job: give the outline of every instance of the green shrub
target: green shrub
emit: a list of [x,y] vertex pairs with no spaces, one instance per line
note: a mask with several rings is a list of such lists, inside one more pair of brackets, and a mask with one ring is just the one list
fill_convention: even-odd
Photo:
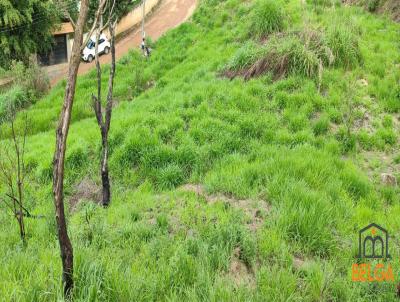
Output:
[[341,3],[340,0],[307,0],[307,3],[314,6],[315,7],[323,7],[336,6],[340,6]]
[[330,48],[334,57],[334,65],[337,66],[347,68],[351,68],[358,65],[358,64],[362,63],[362,57],[360,49],[359,44],[358,38],[351,26],[337,23],[330,26],[327,32],[326,39],[328,47]]
[[68,150],[65,161],[66,169],[78,173],[82,171],[84,167],[88,165],[89,161],[89,154],[88,145],[85,143],[83,143],[79,145],[79,144],[71,146]]
[[[267,55],[272,56],[274,63],[278,65],[274,69],[279,68],[282,62],[285,69],[286,68],[288,74],[298,74],[303,75],[309,77],[314,77],[318,75],[321,65],[321,61],[317,53],[312,50],[314,49],[309,49],[298,36],[292,36],[282,39],[278,38],[270,47]],[[287,65],[285,68],[285,64]]]
[[346,165],[342,171],[340,177],[342,181],[344,186],[349,194],[355,199],[366,198],[371,193],[372,187],[370,183],[368,178],[355,169],[353,165]]
[[238,49],[230,61],[228,62],[227,67],[228,69],[237,71],[248,67],[256,61],[260,56],[262,52],[261,48],[254,42],[250,40],[250,41],[246,42],[242,47]]
[[327,133],[329,129],[329,118],[326,116],[322,116],[316,120],[313,124],[313,131],[316,136],[323,135]]
[[369,12],[375,12],[378,8],[380,4],[380,0],[367,0],[367,8]]
[[352,133],[348,131],[347,130],[345,127],[340,127],[338,132],[336,135],[337,138],[340,143],[341,141],[342,148],[342,152],[345,153],[352,151],[354,151],[356,147],[356,136]]
[[380,194],[383,199],[388,205],[392,205],[399,202],[399,193],[397,189],[396,191],[396,188],[388,186],[383,186],[380,190]]
[[304,186],[304,183],[298,183],[291,183],[286,194],[285,198],[282,202],[280,213],[279,225],[284,231],[290,240],[296,242],[300,243],[305,252],[310,252],[317,255],[327,255],[334,250],[335,242],[331,229],[335,224],[335,217],[332,215],[333,211],[332,205],[323,197]]
[[10,90],[3,94],[0,94],[0,123],[1,123],[10,118],[17,111],[24,108],[30,104],[30,100],[26,91],[20,85],[14,85]]
[[147,131],[135,128],[134,127],[127,137],[123,145],[115,151],[112,161],[116,161],[119,169],[122,168],[124,169],[138,167],[141,162],[143,157],[145,153],[154,148],[158,143],[157,139]]
[[43,68],[38,65],[36,61],[31,60],[28,67],[24,65],[20,62],[13,61],[12,64],[11,73],[15,83],[21,86],[32,99],[36,99],[41,97],[47,93],[50,88],[50,84],[49,79]]
[[376,141],[374,136],[369,134],[367,131],[362,129],[357,134],[357,140],[360,146],[365,150],[372,150],[376,145]]
[[383,117],[382,124],[384,128],[392,128],[393,124],[393,119],[391,115],[386,115]]
[[170,189],[174,188],[183,183],[184,178],[184,174],[182,170],[179,166],[175,164],[170,164],[172,165],[167,165],[166,167],[159,170],[155,173],[155,182],[158,188],[162,190],[165,189]]
[[244,74],[244,78],[247,80],[252,77],[260,76],[266,72],[271,72],[276,80],[291,74],[302,75],[311,78],[317,78],[321,82],[323,70],[324,66],[330,66],[334,61],[334,56],[326,41],[324,33],[319,31],[306,29],[300,32],[292,32],[284,34],[275,34],[269,39],[267,45],[254,56],[250,55],[244,60],[247,66],[254,59],[259,58]]
[[[386,111],[390,113],[396,113],[400,112],[400,85],[395,82],[393,84],[385,79],[388,83],[384,86],[389,86],[385,89],[385,93],[379,93],[379,97],[384,100],[384,106]],[[378,89],[382,89],[383,84]]]
[[397,141],[397,137],[395,132],[391,129],[386,128],[382,128],[378,130],[376,134],[378,138],[379,139],[380,139],[386,144],[391,145],[395,145]]
[[259,38],[262,38],[272,33],[277,31],[281,31],[285,26],[285,13],[283,9],[280,1],[272,0],[260,0],[254,5],[253,12],[251,18],[252,22],[250,27],[251,35],[255,35]]
[[252,267],[256,259],[257,253],[257,243],[255,238],[250,232],[246,231],[242,231],[240,234],[239,242],[241,250],[240,257],[240,258],[248,267]]

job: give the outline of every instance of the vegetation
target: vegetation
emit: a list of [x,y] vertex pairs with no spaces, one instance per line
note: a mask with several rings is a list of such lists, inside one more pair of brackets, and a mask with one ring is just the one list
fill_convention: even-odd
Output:
[[52,39],[51,33],[59,16],[54,6],[52,1],[48,0],[42,1],[35,0],[19,1],[3,0],[0,4],[0,67],[8,69],[12,60],[16,60],[21,61],[27,64],[31,54],[48,50],[51,47]]
[[253,20],[250,28],[251,30],[251,34],[257,35],[260,38],[262,38],[273,32],[282,30],[285,25],[284,21],[285,13],[282,7],[283,3],[279,1],[267,0],[262,0],[257,2],[253,10],[251,19]]
[[25,108],[34,103],[40,98],[47,93],[50,87],[49,80],[44,71],[34,61],[30,61],[28,68],[21,62],[12,61],[11,69],[4,74],[13,79],[11,88],[0,94],[0,124],[9,118],[9,112],[15,112],[21,109]]
[[[78,79],[66,157],[65,184],[69,233],[74,248],[75,284],[73,295],[75,301],[147,301],[152,300],[197,301],[396,301],[396,282],[360,283],[351,281],[351,269],[358,252],[358,231],[373,221],[389,230],[392,268],[398,283],[400,248],[396,233],[399,229],[400,191],[398,186],[381,182],[382,173],[388,173],[399,183],[400,78],[399,25],[388,19],[358,8],[331,1],[281,1],[285,27],[275,28],[262,38],[250,29],[254,21],[249,17],[260,4],[235,0],[202,0],[190,21],[173,30],[158,40],[151,59],[145,60],[134,50],[116,64],[113,118],[109,136],[109,165],[114,199],[106,210],[99,204],[98,191],[101,182],[98,170],[101,152],[98,127],[89,101],[97,86],[95,70]],[[32,215],[42,215],[44,219],[25,219],[26,247],[22,244],[13,218],[9,216],[4,205],[0,203],[0,263],[0,296],[8,301],[52,301],[62,299],[61,272],[51,189],[55,123],[59,115],[65,86],[63,81],[46,96],[16,117],[15,126],[22,128],[25,114],[30,122],[27,136],[25,203]],[[225,78],[224,70],[248,70],[260,59],[272,53],[290,58],[286,73],[276,78],[272,64],[246,82],[241,77]],[[103,67],[102,86],[106,94],[109,67]],[[0,129],[2,135],[11,139],[12,131],[5,123]]]
[[[129,12],[136,6],[141,2],[138,0],[120,0],[115,2],[114,12],[115,12],[117,18],[119,19],[121,18]],[[93,20],[99,4],[99,0],[94,0],[90,2],[89,13],[89,17],[92,21]],[[110,19],[108,13],[111,8],[110,6],[112,6],[112,1],[108,1],[105,11],[104,18],[106,20]],[[89,21],[89,25],[90,24],[90,20]]]
[[[139,0],[119,0],[115,2],[114,11],[118,19],[122,18],[124,16],[133,9],[133,8],[141,3]],[[78,16],[78,7],[80,1],[76,0],[58,0],[59,4],[63,7],[68,11],[70,17],[74,20],[76,20]],[[89,12],[87,26],[92,26],[94,21],[96,12],[99,6],[100,2],[99,0],[92,0],[89,5]],[[111,10],[113,2],[109,1],[106,5],[105,13],[103,17],[104,17],[105,21],[109,19],[109,11]]]

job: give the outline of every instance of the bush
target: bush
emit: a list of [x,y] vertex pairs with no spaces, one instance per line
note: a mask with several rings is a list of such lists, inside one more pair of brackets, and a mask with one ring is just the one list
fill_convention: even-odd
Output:
[[[327,33],[321,31],[306,28],[299,32],[279,33],[271,36],[266,46],[258,49],[254,43],[249,43],[237,52],[228,65],[225,74],[227,77],[232,78],[239,75],[244,76],[245,80],[262,75],[266,72],[271,72],[276,80],[293,74],[305,76],[311,78],[318,79],[319,84],[321,84],[324,67],[335,66],[347,68],[353,67],[362,62],[362,58],[357,38],[352,30],[341,25],[329,29]],[[247,71],[242,69],[247,67]]]
[[397,137],[395,132],[392,129],[382,128],[378,130],[376,134],[378,138],[382,140],[385,144],[391,145],[395,145],[397,141]]
[[50,85],[48,77],[42,68],[33,60],[31,60],[28,67],[22,64],[24,63],[13,61],[12,64],[11,73],[15,83],[23,88],[33,101],[33,99],[37,99],[46,94],[50,87]]
[[171,164],[160,170],[157,170],[155,174],[156,179],[155,180],[157,187],[162,190],[163,189],[171,189],[183,183],[184,178],[184,174],[181,168],[175,164]]
[[304,35],[291,34],[285,37],[276,36],[267,47],[265,59],[267,60],[268,64],[267,64],[273,72],[277,78],[291,74],[298,74],[310,77],[314,77],[318,75],[323,62],[325,58],[320,57],[320,52],[315,50],[314,47],[308,47],[312,45],[304,43],[303,39]]
[[328,117],[324,116],[323,116],[314,122],[313,127],[313,131],[316,136],[321,135],[323,135],[327,133],[329,129],[329,121]]
[[328,255],[334,248],[335,244],[335,240],[332,234],[332,227],[335,223],[335,218],[332,205],[328,202],[326,198],[321,197],[318,193],[304,186],[304,183],[297,183],[293,182],[289,187],[281,206],[280,213],[279,226],[284,230],[289,240],[299,243],[305,252],[309,252],[321,256]]
[[360,63],[362,63],[362,57],[357,36],[351,28],[347,25],[336,24],[336,25],[331,26],[327,32],[327,43],[333,54],[334,58],[334,65],[346,68],[350,68],[356,66]]
[[248,67],[252,64],[259,58],[262,51],[261,49],[257,44],[252,41],[248,41],[242,47],[238,49],[232,58],[228,63],[227,68],[230,70],[234,70],[236,71],[241,70]]
[[345,127],[340,127],[338,132],[336,135],[338,141],[341,142],[342,146],[342,151],[343,153],[347,153],[351,151],[354,151],[356,147],[356,136],[348,131],[347,130]]
[[7,75],[13,78],[13,86],[6,92],[0,95],[0,123],[4,122],[8,118],[9,118],[17,112],[33,103],[47,92],[50,87],[48,78],[40,67],[36,63],[32,61],[28,67],[24,66],[21,62],[12,61],[12,68],[7,73]]
[[369,12],[375,12],[378,8],[380,4],[380,0],[368,0],[367,3],[367,7]]
[[313,5],[315,7],[320,7],[318,6],[325,7],[334,6],[338,6],[340,5],[340,1],[336,0],[307,0],[307,3]]
[[279,1],[273,0],[259,0],[254,7],[252,17],[252,23],[250,29],[252,34],[256,35],[258,38],[262,38],[272,33],[277,31],[281,31],[285,26],[284,20],[285,14]]
[[14,85],[9,91],[4,94],[0,94],[0,124],[12,116],[16,111],[25,107],[30,104],[30,100],[26,91],[19,85]]

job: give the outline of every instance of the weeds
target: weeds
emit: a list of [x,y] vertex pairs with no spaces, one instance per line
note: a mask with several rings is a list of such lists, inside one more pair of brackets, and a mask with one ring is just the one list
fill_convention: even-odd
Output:
[[268,0],[260,0],[254,5],[253,12],[251,18],[252,22],[250,28],[250,35],[253,36],[253,35],[261,39],[274,32],[280,31],[284,29],[285,25],[285,13],[282,7],[282,3],[278,1]]
[[[300,2],[296,0],[282,1],[285,27],[260,39],[249,39],[251,3],[234,0],[201,2],[191,21],[169,32],[156,42],[157,54],[143,64],[137,52],[131,52],[118,63],[115,90],[118,103],[114,111],[113,130],[110,134],[110,169],[113,173],[114,203],[106,212],[87,196],[67,215],[76,253],[77,285],[73,300],[132,301],[197,301],[330,300],[334,301],[363,300],[394,301],[395,284],[359,284],[352,282],[349,273],[358,248],[357,231],[374,220],[393,233],[398,227],[398,187],[382,186],[379,173],[388,172],[398,178],[398,117],[397,86],[399,75],[395,65],[399,60],[397,40],[398,25],[348,6],[320,5],[317,11],[304,6],[309,21],[306,27],[297,16]],[[54,220],[28,221],[29,245],[23,252],[13,226],[0,211],[1,230],[0,235],[0,296],[9,301],[52,301],[60,298],[58,254]],[[27,187],[27,202],[32,212],[52,215],[51,169],[54,126],[63,89],[62,84],[26,111],[33,119],[27,143],[30,151],[26,155],[32,181]],[[87,93],[95,83],[90,74],[79,79],[69,143],[66,199],[76,197],[77,185],[85,179],[98,184],[96,169],[99,146],[96,140],[97,127],[87,103]],[[267,66],[247,81],[218,77],[222,65],[230,63],[229,70],[241,76],[263,58]],[[362,32],[343,25],[335,31],[336,20],[345,16],[364,28]],[[257,200],[269,209],[264,214],[256,213],[244,200]],[[205,194],[178,189],[188,183],[202,185]],[[399,257],[398,243],[394,240],[390,242],[393,260]],[[135,89],[136,77],[143,83],[155,81],[151,87]],[[362,112],[369,112],[368,125],[358,124]],[[348,85],[354,86],[356,97],[349,97]],[[257,219],[257,227],[249,228],[249,221]],[[351,85],[362,78],[366,85]],[[90,214],[90,228],[86,222],[86,213]],[[352,114],[348,115],[349,98]],[[393,261],[395,272],[399,266]]]

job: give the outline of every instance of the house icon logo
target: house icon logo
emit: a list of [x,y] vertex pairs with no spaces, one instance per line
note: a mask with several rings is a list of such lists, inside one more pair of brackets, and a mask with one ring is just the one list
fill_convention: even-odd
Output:
[[378,225],[374,223],[372,223],[359,231],[359,253],[358,258],[375,259],[390,259],[391,257],[389,253],[389,235],[387,230]]

